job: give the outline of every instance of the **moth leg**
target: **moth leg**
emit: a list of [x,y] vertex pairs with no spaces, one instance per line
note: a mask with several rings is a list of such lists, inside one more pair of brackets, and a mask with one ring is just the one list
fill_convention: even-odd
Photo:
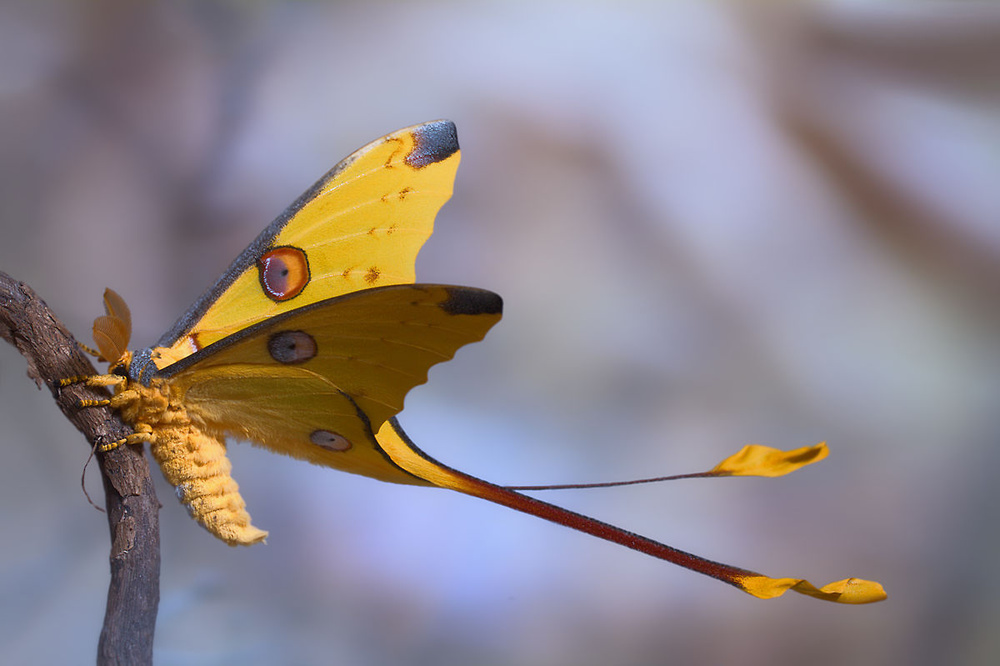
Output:
[[111,399],[84,399],[79,401],[78,407],[109,406],[114,409],[119,409],[142,398],[137,390],[129,389],[115,394]]
[[96,358],[100,358],[100,352],[97,350],[81,342],[77,341],[77,345],[87,354]]
[[[127,382],[127,378],[117,375],[93,375],[89,376],[77,376],[60,379],[58,383],[59,387],[62,388],[75,384],[83,384],[89,387],[118,387],[122,386]],[[113,399],[82,399],[76,404],[79,408],[99,406],[117,406]],[[115,396],[121,395],[129,392],[125,391]],[[126,401],[118,401],[119,405]]]
[[136,424],[134,433],[115,441],[98,446],[98,451],[104,453],[118,448],[123,445],[128,445],[141,444],[145,442],[153,442],[155,438],[152,427],[147,424]]
[[107,401],[108,405],[115,409],[119,409],[124,406],[142,399],[140,393],[134,389],[127,389],[115,394],[111,399]]
[[90,387],[98,387],[119,386],[124,385],[127,380],[124,376],[108,374],[106,375],[81,375],[64,378],[57,381],[60,388],[80,383]]
[[90,379],[93,376],[80,375],[59,379],[58,382],[58,386],[62,388],[78,383],[83,383]]

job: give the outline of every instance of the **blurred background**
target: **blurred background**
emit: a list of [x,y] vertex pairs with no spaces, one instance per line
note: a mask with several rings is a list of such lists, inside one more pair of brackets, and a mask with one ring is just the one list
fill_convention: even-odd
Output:
[[[135,347],[152,344],[267,223],[323,173],[357,147],[398,128],[443,116],[457,122],[463,152],[456,188],[418,262],[418,279],[490,288],[505,297],[504,321],[409,395],[401,420],[418,445],[447,464],[503,484],[583,482],[703,470],[751,441],[788,449],[828,440],[831,458],[786,478],[688,481],[648,487],[550,493],[545,498],[695,553],[776,576],[804,576],[819,585],[853,575],[883,582],[889,601],[850,608],[793,595],[763,602],[704,577],[593,538],[448,491],[393,486],[315,467],[240,444],[230,448],[235,474],[256,524],[271,531],[267,546],[231,550],[192,523],[154,469],[162,504],[163,573],[155,658],[158,664],[638,665],[643,664],[989,664],[1000,658],[997,513],[1000,370],[1000,8],[996,4],[849,2],[802,3],[506,2],[4,2],[0,8],[0,269],[29,284],[87,343],[105,285],[117,289],[132,306]],[[26,375],[24,360],[6,343],[0,346],[0,663],[92,664],[109,581],[107,521],[85,501],[79,482],[88,447]],[[101,484],[91,464],[86,485],[99,498]]]

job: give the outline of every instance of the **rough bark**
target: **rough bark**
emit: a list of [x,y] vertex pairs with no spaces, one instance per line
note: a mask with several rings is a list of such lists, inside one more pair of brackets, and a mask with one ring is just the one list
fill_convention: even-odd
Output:
[[[98,646],[97,664],[150,664],[159,594],[160,551],[159,547],[158,504],[142,447],[122,446],[97,457],[104,484],[111,541],[110,560],[111,575],[104,622]],[[78,400],[85,398],[99,399],[108,396],[107,392],[78,384],[59,388],[60,378],[97,374],[95,368],[63,325],[29,287],[0,271],[0,335],[16,347],[27,360],[28,374],[39,388],[48,387],[62,412],[85,436],[90,446],[117,440],[132,432],[111,409],[103,407],[78,408]]]

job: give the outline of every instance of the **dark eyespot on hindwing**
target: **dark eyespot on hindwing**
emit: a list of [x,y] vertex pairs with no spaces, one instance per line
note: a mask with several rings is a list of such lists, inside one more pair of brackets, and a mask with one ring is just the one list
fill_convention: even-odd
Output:
[[272,335],[268,341],[268,350],[272,358],[282,364],[296,364],[303,363],[315,357],[317,350],[317,346],[313,337],[302,331],[282,331]]
[[350,441],[338,433],[326,430],[315,430],[310,435],[310,441],[314,444],[320,447],[331,451],[340,452],[349,450],[352,446]]

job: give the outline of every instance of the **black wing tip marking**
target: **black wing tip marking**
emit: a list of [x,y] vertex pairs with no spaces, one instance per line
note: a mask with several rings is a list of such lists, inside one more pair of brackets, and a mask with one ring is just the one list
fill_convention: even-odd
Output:
[[468,288],[451,287],[447,289],[448,298],[439,304],[440,308],[449,315],[501,315],[503,306],[502,298],[497,294],[488,290]]
[[421,168],[444,160],[459,151],[456,128],[453,122],[445,120],[440,120],[416,127],[413,131],[413,135],[415,143],[414,147],[406,158],[406,164],[414,168]]

